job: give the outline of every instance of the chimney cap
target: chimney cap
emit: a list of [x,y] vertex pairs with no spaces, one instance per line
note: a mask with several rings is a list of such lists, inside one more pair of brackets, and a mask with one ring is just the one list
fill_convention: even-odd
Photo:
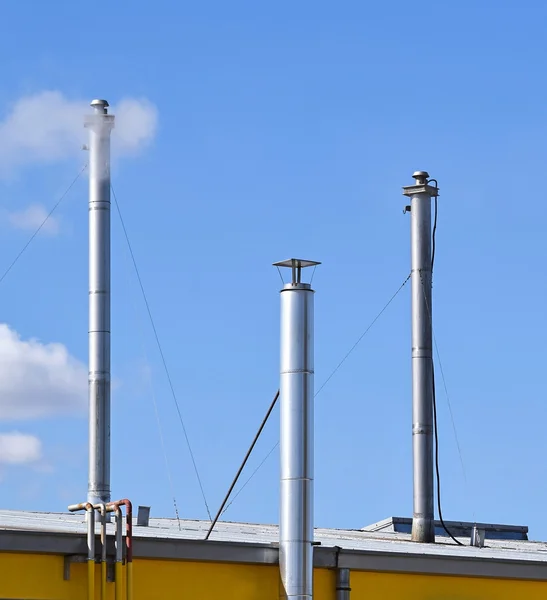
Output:
[[95,99],[91,101],[90,105],[93,107],[99,107],[104,108],[109,107],[109,104],[107,100],[103,99]]
[[414,172],[412,176],[415,180],[415,184],[408,186],[403,186],[403,196],[412,197],[416,194],[425,193],[432,197],[439,197],[439,189],[435,180],[433,180],[436,185],[431,185],[429,181],[429,174],[427,171],[419,170]]
[[281,267],[291,268],[292,272],[292,284],[286,284],[290,287],[292,285],[293,287],[297,285],[307,286],[307,288],[310,288],[311,284],[302,284],[301,278],[302,268],[311,267],[315,267],[321,264],[320,262],[301,259],[292,258],[286,260],[277,262],[272,265],[278,268]]
[[320,265],[322,263],[314,261],[301,259],[292,258],[274,263],[273,262],[273,266],[280,267],[295,268],[303,268]]

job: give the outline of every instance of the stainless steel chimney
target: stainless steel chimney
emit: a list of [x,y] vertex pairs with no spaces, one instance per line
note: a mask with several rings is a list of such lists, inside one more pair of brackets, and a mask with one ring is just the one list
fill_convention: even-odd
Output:
[[435,542],[434,523],[433,400],[432,357],[432,287],[431,258],[431,198],[437,195],[437,188],[428,185],[428,172],[418,171],[412,175],[416,181],[415,185],[404,187],[403,194],[411,199],[410,210],[411,222],[412,344],[412,405],[413,423],[412,427],[413,443],[413,505],[412,540],[419,542]]
[[314,390],[313,385],[314,372],[313,303],[314,293],[310,284],[301,282],[302,268],[319,265],[317,262],[297,259],[290,259],[274,264],[278,267],[287,267],[291,269],[291,282],[285,285],[281,291],[280,417],[280,503],[279,556],[282,591],[281,597],[290,600],[311,600],[313,595],[313,403]]
[[108,114],[108,102],[104,100],[92,100],[93,114],[86,118],[85,125],[90,134],[89,153],[89,456],[88,501],[92,504],[108,503],[111,499],[110,478],[110,336],[110,149],[110,136],[114,123],[114,117]]

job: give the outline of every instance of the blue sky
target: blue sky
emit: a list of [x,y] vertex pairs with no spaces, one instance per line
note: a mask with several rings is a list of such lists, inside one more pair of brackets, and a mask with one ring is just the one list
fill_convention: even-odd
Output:
[[[4,6],[0,37],[3,60],[0,117],[4,126],[22,100],[55,90],[69,107],[102,96],[115,105],[128,98],[153,104],[158,122],[135,152],[120,153],[115,160],[113,179],[212,512],[216,509],[278,385],[279,278],[271,262],[294,256],[323,261],[316,273],[316,387],[320,386],[409,273],[409,220],[401,190],[415,169],[427,169],[441,187],[434,298],[435,329],[464,461],[464,478],[441,381],[438,387],[444,517],[449,519],[528,524],[533,538],[547,539],[544,521],[547,388],[544,377],[547,291],[544,262],[547,251],[543,177],[547,160],[544,74],[546,6],[539,2],[279,2],[267,7],[255,2],[154,3],[120,2],[101,8],[53,1],[45,5],[21,1]],[[0,433],[33,436],[40,441],[18,465],[0,457],[2,507],[58,511],[85,498],[87,485],[87,427],[81,370],[87,359],[87,181],[83,175],[55,214],[55,227],[40,233],[0,286],[1,355],[11,351],[9,367],[0,368],[1,403],[21,410],[1,411]],[[358,528],[391,515],[412,515],[411,463],[410,298],[407,286],[320,394],[316,402],[316,525]],[[155,418],[148,372],[156,395],[180,515],[188,519],[207,516],[117,218],[113,215],[113,495],[151,506],[153,516],[173,516],[173,502]],[[49,210],[86,160],[69,134],[58,153],[23,153],[11,161],[20,133],[0,125],[1,199],[0,271],[6,268],[29,237],[38,210]],[[274,452],[230,508],[225,519],[278,522],[278,460]],[[13,335],[63,345],[75,362],[56,370],[58,381],[27,371],[14,383],[12,376],[28,348]],[[250,462],[249,475],[279,438],[277,410]],[[23,119],[27,137],[34,122]]]

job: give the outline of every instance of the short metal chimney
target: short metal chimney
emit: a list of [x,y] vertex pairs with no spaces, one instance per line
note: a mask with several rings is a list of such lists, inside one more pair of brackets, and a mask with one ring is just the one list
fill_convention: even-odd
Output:
[[412,372],[413,424],[412,428],[413,442],[413,506],[412,541],[431,543],[435,541],[434,520],[433,398],[432,357],[432,297],[431,198],[437,196],[438,190],[428,184],[429,174],[424,171],[417,171],[412,175],[416,181],[415,185],[404,187],[403,194],[411,199],[410,209],[411,223],[412,342]]
[[291,282],[285,285],[281,291],[280,416],[280,460],[281,466],[280,489],[279,559],[282,590],[280,596],[288,600],[311,600],[313,595],[313,459],[314,445],[313,437],[314,357],[313,322],[314,293],[309,283],[301,283],[302,268],[319,265],[318,262],[296,259],[273,263],[278,267],[291,268]]
[[85,125],[90,131],[89,156],[89,457],[88,502],[95,504],[106,503],[111,500],[110,477],[110,364],[110,207],[110,136],[114,123],[114,117],[108,114],[108,101],[94,99],[91,103],[94,113],[86,118]]

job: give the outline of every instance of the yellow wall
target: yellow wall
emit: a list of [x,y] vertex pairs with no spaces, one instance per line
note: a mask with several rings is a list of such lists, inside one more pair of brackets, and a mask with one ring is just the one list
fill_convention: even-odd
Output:
[[[135,600],[279,600],[278,567],[265,566],[146,560],[141,559],[134,562]],[[359,572],[351,571],[351,600],[440,600],[515,600],[543,600],[547,595],[547,583],[538,582],[438,576]],[[72,564],[70,581],[63,581],[63,558],[59,556],[0,553],[0,598],[39,600],[86,600],[86,564]],[[314,600],[335,600],[335,577],[333,571],[321,569],[315,571],[315,589]],[[99,599],[99,566],[96,567],[96,592]],[[109,584],[109,600],[114,600],[114,584]]]
[[[141,595],[134,600],[160,600],[172,598],[214,600],[279,600],[279,591],[278,568],[271,566],[196,563],[149,560],[140,560],[135,563],[135,588]],[[315,575],[316,587],[315,600],[334,600],[335,577],[333,572],[325,570],[317,570]],[[158,576],[162,580],[158,585]]]
[[77,565],[79,577],[73,579],[69,582],[63,581],[63,557],[51,555],[14,554],[0,553],[0,598],[18,598],[46,600],[63,600],[80,599],[85,600],[86,586],[85,577],[85,565]]
[[383,600],[401,599],[408,600],[538,600],[547,597],[547,582],[487,579],[445,576],[414,575],[379,573],[359,572],[351,571],[352,600],[372,600],[377,598]]

